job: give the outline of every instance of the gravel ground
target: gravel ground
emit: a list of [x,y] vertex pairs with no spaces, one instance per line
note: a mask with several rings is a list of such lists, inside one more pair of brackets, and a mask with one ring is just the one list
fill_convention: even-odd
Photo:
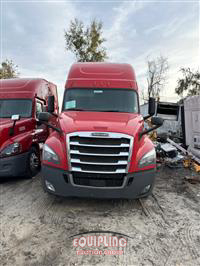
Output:
[[[161,265],[185,265],[189,266],[200,265],[200,184],[191,184],[183,178],[194,174],[190,170],[161,168],[157,174],[157,179],[153,195],[146,199],[138,200],[105,200],[83,199],[71,199],[56,197],[43,192],[40,182],[40,174],[31,180],[21,179],[1,180],[0,189],[0,220],[1,224],[0,235],[1,265],[39,265],[43,266],[50,265]],[[77,248],[73,247],[73,239],[72,235],[93,230],[101,230],[118,232],[127,235],[127,246],[123,250],[123,255],[76,255]],[[105,233],[103,235],[111,236],[111,234]],[[105,251],[105,246],[100,248]]]

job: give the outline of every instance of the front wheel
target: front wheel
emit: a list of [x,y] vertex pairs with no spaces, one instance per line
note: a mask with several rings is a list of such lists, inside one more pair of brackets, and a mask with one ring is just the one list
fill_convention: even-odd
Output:
[[28,178],[32,178],[34,176],[39,172],[41,164],[40,161],[40,155],[38,150],[34,147],[32,147],[29,152],[29,153],[27,161],[27,165],[26,169],[27,167],[26,175]]

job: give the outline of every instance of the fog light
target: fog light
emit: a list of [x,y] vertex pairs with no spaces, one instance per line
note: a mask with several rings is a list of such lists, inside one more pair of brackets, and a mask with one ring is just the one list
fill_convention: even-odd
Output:
[[50,190],[54,192],[55,192],[55,189],[53,185],[49,182],[45,180],[46,187]]
[[145,186],[141,193],[141,194],[145,194],[146,193],[150,190],[151,186],[152,185],[148,185],[146,186]]
[[131,185],[133,181],[133,177],[132,177],[130,178],[129,178],[127,186],[130,186]]

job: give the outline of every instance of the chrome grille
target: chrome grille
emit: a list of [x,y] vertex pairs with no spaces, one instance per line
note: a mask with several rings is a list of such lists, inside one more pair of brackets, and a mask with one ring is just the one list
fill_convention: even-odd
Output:
[[70,170],[75,173],[81,172],[84,173],[109,174],[109,179],[111,174],[120,174],[127,173],[132,152],[133,147],[133,137],[128,135],[119,133],[103,132],[75,132],[67,135],[67,144],[68,156],[70,164]]

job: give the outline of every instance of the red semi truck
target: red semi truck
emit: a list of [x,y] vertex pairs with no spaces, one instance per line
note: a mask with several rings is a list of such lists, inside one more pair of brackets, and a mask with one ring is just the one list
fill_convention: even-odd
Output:
[[[52,111],[48,107],[48,96],[54,96],[54,111],[57,115],[58,111],[57,86],[43,79],[23,79],[9,79],[0,81],[0,177],[13,176],[23,176],[32,177],[40,170],[40,144],[44,143],[49,133],[48,127],[38,121],[38,114],[43,111]],[[55,123],[55,116],[51,116],[51,123]],[[51,102],[52,97],[49,98]]]
[[[76,63],[71,67],[65,87],[62,110],[57,122],[57,127],[51,134],[46,141],[43,149],[42,170],[43,187],[45,191],[58,195],[65,196],[107,198],[137,198],[147,196],[151,193],[154,183],[156,167],[156,156],[154,146],[146,133],[162,125],[162,119],[156,117],[152,117],[152,123],[154,127],[150,129],[144,129],[144,119],[151,116],[155,113],[155,100],[151,98],[149,104],[149,115],[143,118],[140,112],[137,82],[133,68],[128,64],[98,63]],[[46,113],[41,113],[39,117],[40,121],[50,125],[49,120],[52,114]]]

